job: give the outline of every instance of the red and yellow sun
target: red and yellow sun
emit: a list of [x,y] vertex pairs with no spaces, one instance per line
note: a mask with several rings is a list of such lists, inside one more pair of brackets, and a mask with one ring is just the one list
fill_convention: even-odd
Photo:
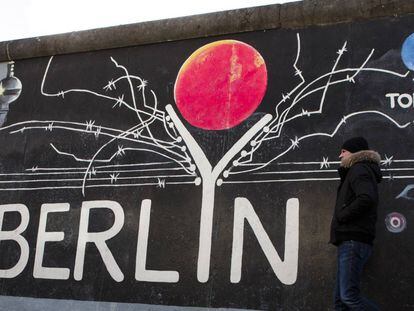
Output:
[[235,40],[222,40],[205,45],[194,52],[184,63],[179,71],[175,85],[174,94],[176,104],[183,117],[193,126],[209,130],[217,130],[228,129],[237,125],[246,119],[254,112],[261,102],[265,93],[267,85],[267,70],[263,57],[251,45]]

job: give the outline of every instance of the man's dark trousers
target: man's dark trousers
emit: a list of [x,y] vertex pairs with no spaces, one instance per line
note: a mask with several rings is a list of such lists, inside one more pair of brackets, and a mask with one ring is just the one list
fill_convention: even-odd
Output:
[[372,246],[368,244],[351,240],[342,242],[338,247],[338,262],[335,292],[335,310],[380,310],[372,301],[360,296],[360,279],[363,268],[372,253]]

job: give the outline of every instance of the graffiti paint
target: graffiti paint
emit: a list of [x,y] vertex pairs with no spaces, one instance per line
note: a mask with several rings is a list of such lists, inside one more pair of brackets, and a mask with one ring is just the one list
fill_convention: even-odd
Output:
[[177,106],[182,115],[191,125],[210,130],[217,130],[228,129],[239,124],[252,114],[262,101],[267,85],[267,72],[265,62],[261,55],[251,46],[243,42],[232,40],[215,41],[202,47],[192,54],[181,67],[176,80],[174,93]]
[[407,225],[406,219],[402,214],[395,212],[388,214],[385,220],[386,227],[389,232],[394,233],[400,233],[404,231],[406,229]]
[[404,189],[396,198],[397,199],[401,198],[409,200],[414,200],[414,197],[412,193],[411,193],[414,188],[414,185],[407,185]]
[[404,63],[407,68],[411,70],[414,70],[414,34],[410,34],[404,41],[403,46],[402,44],[401,56]]
[[21,82],[18,78],[14,76],[14,62],[10,62],[6,64],[7,68],[6,71],[6,75],[0,82],[0,128],[4,124],[7,118],[7,114],[9,110],[9,107],[11,103],[17,100],[20,95],[22,88]]
[[[224,308],[272,310],[285,309],[318,310],[332,291],[334,248],[326,243],[337,183],[338,149],[346,137],[363,134],[383,157],[381,163],[386,185],[381,189],[379,215],[383,219],[390,213],[389,206],[395,207],[395,194],[399,193],[401,207],[410,201],[410,189],[402,191],[414,178],[413,142],[406,138],[414,135],[408,96],[413,93],[412,72],[405,67],[399,50],[407,35],[406,25],[414,23],[408,17],[403,24],[372,20],[371,27],[356,28],[351,37],[343,24],[307,30],[274,30],[237,34],[228,37],[202,38],[119,49],[17,61],[13,70],[26,87],[9,108],[7,120],[0,129],[0,155],[0,270],[0,303],[12,297],[36,297],[43,300],[88,301],[142,306],[157,305],[164,311],[169,306],[200,308]],[[388,267],[387,254],[400,245],[408,245],[413,233],[406,229],[411,216],[407,211],[405,218],[392,213],[386,220],[387,230],[379,230],[376,242],[389,241],[389,231],[405,233],[393,236],[399,243],[381,244],[375,267]],[[372,274],[369,284],[383,284],[412,261],[413,251],[407,247],[403,256],[394,255],[395,267]],[[371,286],[379,296],[402,294],[384,286]],[[386,310],[403,302],[382,300]],[[400,95],[384,97],[391,89]]]
[[[254,232],[260,245],[274,272],[283,284],[291,285],[295,283],[297,276],[299,232],[299,203],[297,199],[291,199],[287,201],[285,247],[284,260],[281,259],[261,223],[250,202],[245,198],[235,198],[235,207],[231,277],[231,283],[240,283],[241,275],[243,251],[244,220],[248,221]],[[75,281],[82,281],[84,273],[86,246],[92,244],[96,247],[107,271],[115,282],[123,282],[125,277],[115,258],[114,253],[109,249],[107,241],[115,237],[123,229],[125,222],[125,214],[121,205],[117,201],[101,200],[95,201],[86,201],[82,203],[73,275]],[[0,269],[0,278],[16,278],[27,266],[29,259],[30,246],[22,234],[27,228],[30,221],[30,213],[28,207],[23,204],[0,205],[0,241],[14,241],[19,245],[20,256],[11,268],[5,269]],[[42,203],[36,245],[35,259],[33,270],[33,277],[39,279],[68,280],[71,272],[68,268],[43,266],[45,254],[45,243],[64,241],[64,231],[46,231],[48,217],[53,213],[64,213],[70,210],[70,203]],[[164,271],[147,269],[147,259],[148,239],[150,226],[151,200],[142,200],[139,221],[136,251],[135,272],[135,280],[141,282],[174,283],[179,282],[179,271]],[[94,232],[89,231],[90,214],[94,210],[107,209],[113,213],[114,221],[110,228],[104,231]],[[19,225],[12,230],[3,230],[3,220],[6,213],[19,213],[21,220]],[[198,269],[199,282],[205,282],[201,277],[209,275],[210,258],[206,259],[201,256],[212,255],[202,253],[200,257],[202,262],[208,265],[204,270]],[[205,247],[204,243],[202,230],[200,236],[200,248]]]

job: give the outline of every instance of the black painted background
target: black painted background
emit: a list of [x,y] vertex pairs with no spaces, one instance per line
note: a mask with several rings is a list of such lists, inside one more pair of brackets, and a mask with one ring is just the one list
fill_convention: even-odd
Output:
[[[204,285],[197,281],[196,270],[201,199],[201,187],[189,185],[170,185],[163,189],[155,187],[88,189],[84,198],[79,190],[0,191],[0,204],[23,203],[30,209],[30,224],[24,235],[31,247],[29,262],[25,270],[16,279],[0,279],[0,295],[106,301],[135,302],[154,304],[246,308],[270,310],[327,310],[331,308],[335,269],[335,248],[327,243],[337,181],[315,181],[253,184],[227,184],[217,188],[216,192],[210,281]],[[298,81],[292,66],[296,55],[296,32],[301,36],[301,56],[298,64],[307,82],[330,70],[337,56],[336,52],[347,41],[347,52],[339,63],[340,68],[359,67],[374,47],[376,51],[368,65],[403,73],[407,71],[400,58],[400,49],[405,38],[414,31],[413,18],[400,18],[291,30],[281,29],[173,42],[87,53],[57,56],[53,60],[45,86],[46,91],[52,93],[72,88],[85,88],[101,92],[104,85],[119,73],[110,60],[111,55],[131,72],[145,78],[158,97],[160,107],[173,103],[173,88],[178,70],[189,55],[204,44],[222,39],[236,39],[254,46],[265,59],[268,71],[268,89],[254,119],[264,112],[272,113],[276,104]],[[383,310],[409,310],[414,307],[413,232],[414,213],[412,201],[394,199],[412,179],[386,180],[380,185],[381,197],[375,253],[367,268],[363,284],[364,291],[381,305]],[[373,109],[387,113],[401,123],[414,121],[414,109],[390,108],[385,94],[390,92],[413,93],[412,73],[406,80],[378,73],[361,73],[354,84],[344,84],[328,89],[324,114],[302,119],[286,125],[281,139],[270,142],[259,153],[258,161],[268,160],[289,146],[291,138],[318,131],[331,132],[343,116],[354,111]],[[95,120],[97,124],[124,129],[135,125],[134,115],[126,110],[112,108],[112,104],[84,94],[68,94],[63,98],[41,96],[40,83],[49,58],[17,61],[15,72],[24,85],[21,96],[11,107],[7,124],[30,120],[62,120],[80,122]],[[246,227],[241,283],[230,284],[230,272],[234,203],[235,197],[246,197],[251,202],[279,253],[284,251],[285,205],[289,198],[297,197],[300,202],[299,268],[297,282],[292,286],[283,285],[273,273],[250,228]],[[371,142],[371,148],[396,159],[413,159],[413,128],[399,129],[385,119],[374,115],[365,115],[351,120],[332,138],[315,138],[302,142],[299,148],[282,157],[279,161],[321,161],[324,156],[336,161],[341,142],[349,136],[363,135]],[[121,203],[126,215],[124,227],[108,244],[126,278],[120,284],[111,279],[95,247],[87,246],[83,281],[73,280],[73,274],[81,204],[85,200],[113,200]],[[98,145],[90,136],[58,132],[35,131],[11,135],[2,131],[0,137],[1,173],[20,172],[33,166],[72,166],[73,161],[53,153],[48,145],[52,142],[70,152],[91,155]],[[70,268],[71,275],[68,281],[39,280],[32,277],[39,214],[41,203],[70,202],[70,212],[50,215],[47,230],[65,231],[64,242],[46,244],[44,266]],[[180,271],[180,281],[176,284],[143,283],[134,280],[136,247],[140,206],[142,199],[152,199],[147,269]],[[211,160],[215,164],[244,132],[250,123],[246,122],[235,128],[225,131],[210,132],[193,128],[184,122]],[[386,231],[384,220],[387,214],[396,211],[404,214],[409,225],[400,235]],[[13,265],[19,255],[17,243],[1,241],[0,246],[0,267],[4,269]],[[91,213],[90,230],[103,231],[113,224],[113,214]],[[321,92],[305,100],[300,107],[311,111],[318,108]],[[19,215],[6,214],[4,229],[14,228],[19,221]],[[144,162],[159,159],[151,155],[135,155]],[[239,178],[246,180],[258,177],[246,173]],[[271,169],[279,169],[275,161]]]

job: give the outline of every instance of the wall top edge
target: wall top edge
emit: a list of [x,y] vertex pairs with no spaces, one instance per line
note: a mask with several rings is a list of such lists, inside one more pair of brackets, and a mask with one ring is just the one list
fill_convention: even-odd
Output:
[[414,0],[371,0],[367,1],[355,0],[305,0],[302,1],[226,11],[168,19],[131,24],[39,37],[0,42],[0,61],[15,60],[54,55],[84,52],[173,41],[270,29],[291,28],[300,28],[308,26],[332,24],[365,20],[384,17],[396,17],[414,13]]

